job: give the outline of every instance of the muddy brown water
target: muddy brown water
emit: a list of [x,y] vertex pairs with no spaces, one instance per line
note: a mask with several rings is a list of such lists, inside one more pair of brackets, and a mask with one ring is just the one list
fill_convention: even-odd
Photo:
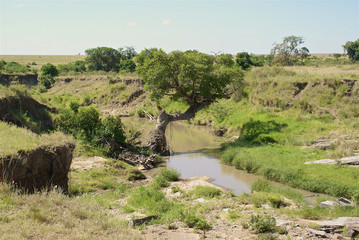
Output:
[[[249,193],[251,184],[260,177],[237,169],[234,167],[223,164],[219,159],[209,154],[207,150],[219,148],[220,144],[225,141],[225,139],[214,136],[208,127],[188,124],[180,122],[173,122],[167,127],[166,134],[166,138],[171,150],[174,152],[171,156],[166,158],[168,168],[172,168],[180,172],[182,178],[187,178],[197,176],[207,176],[213,179],[212,183],[231,190],[236,194]],[[127,121],[130,122],[139,121],[137,127],[142,129],[144,139],[150,131],[150,130],[154,128],[155,122],[141,119]]]

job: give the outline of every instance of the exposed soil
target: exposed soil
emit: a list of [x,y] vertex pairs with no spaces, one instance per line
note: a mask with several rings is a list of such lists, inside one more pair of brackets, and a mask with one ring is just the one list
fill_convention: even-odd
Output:
[[55,147],[49,146],[44,146],[33,150],[29,152],[19,152],[17,156],[9,156],[1,158],[0,165],[0,181],[5,181],[13,184],[26,192],[32,193],[32,192],[41,190],[56,186],[60,188],[66,193],[68,190],[68,174],[72,159],[72,153],[75,146],[71,143],[69,143],[64,145]]

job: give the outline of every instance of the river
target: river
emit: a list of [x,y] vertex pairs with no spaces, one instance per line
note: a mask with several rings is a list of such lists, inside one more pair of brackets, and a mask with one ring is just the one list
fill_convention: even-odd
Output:
[[[229,166],[224,164],[208,150],[218,149],[221,143],[227,140],[226,139],[214,136],[208,127],[188,124],[181,122],[171,122],[167,128],[166,132],[166,136],[169,147],[174,152],[170,157],[166,157],[167,167],[175,169],[180,173],[182,178],[187,178],[197,176],[207,176],[213,179],[212,183],[231,190],[238,195],[244,193],[250,193],[250,187],[253,182],[259,178],[258,176],[239,170],[232,166]],[[154,122],[145,121],[142,119],[139,127],[142,128],[143,134],[143,138],[147,136],[150,130],[154,128]]]

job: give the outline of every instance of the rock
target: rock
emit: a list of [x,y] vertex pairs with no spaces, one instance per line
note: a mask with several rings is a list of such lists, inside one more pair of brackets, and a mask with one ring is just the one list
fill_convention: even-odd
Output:
[[308,231],[316,236],[322,237],[324,238],[328,237],[326,235],[326,232],[324,231],[314,230],[316,229],[307,228]]
[[359,165],[359,156],[351,156],[353,157],[348,157],[342,158],[340,159],[340,163],[343,165]]
[[56,186],[66,193],[68,190],[68,174],[72,160],[72,153],[75,147],[73,143],[69,143],[64,145],[54,147],[48,146],[43,146],[28,152],[23,151],[18,153],[18,156],[10,156],[1,158],[0,165],[0,174],[5,177],[0,179],[0,181],[4,179],[8,182],[16,184],[14,185],[28,193],[31,193]]
[[205,203],[209,201],[203,198],[197,198],[199,199],[194,199],[195,202]]
[[322,160],[310,161],[303,163],[306,164],[326,164],[333,165],[337,164],[337,161],[332,159],[320,159]]
[[333,208],[338,205],[338,203],[334,201],[328,200],[320,203],[320,207],[327,208]]
[[312,146],[313,147],[317,149],[324,150],[331,148],[332,144],[328,143],[319,143]]
[[214,130],[214,134],[217,136],[218,136],[222,137],[227,131],[227,129],[225,128],[219,128],[221,129]]
[[335,229],[342,228],[345,226],[349,229],[351,229],[354,231],[359,232],[359,217],[341,217],[339,218],[334,220],[324,221],[317,221],[316,223],[321,226],[324,227],[332,229],[333,232]]
[[276,219],[276,226],[285,226],[290,224],[290,222],[286,220],[278,219]]
[[357,232],[356,231],[352,229],[348,229],[348,232],[347,230],[346,235],[351,236],[349,237],[353,238],[359,233]]
[[138,219],[133,220],[132,223],[133,226],[138,226],[144,224],[148,222],[159,218],[159,216],[157,215],[154,215],[150,216]]
[[272,209],[274,208],[269,205],[267,204],[262,204],[260,207],[266,209]]
[[348,199],[346,198],[341,197],[341,198],[336,201],[340,204],[338,205],[345,206],[354,206],[354,203]]

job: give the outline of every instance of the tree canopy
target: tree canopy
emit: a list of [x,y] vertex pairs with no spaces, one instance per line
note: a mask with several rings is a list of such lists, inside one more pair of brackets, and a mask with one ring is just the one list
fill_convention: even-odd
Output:
[[296,36],[292,35],[283,38],[283,42],[277,44],[275,43],[273,48],[270,52],[275,55],[275,56],[273,60],[274,63],[278,63],[284,65],[292,65],[297,61],[299,57],[304,57],[309,55],[309,51],[306,47],[302,47],[300,50],[298,46],[304,43],[304,38],[301,36]]
[[143,50],[135,59],[137,66],[136,70],[140,77],[144,78],[145,86],[150,91],[153,98],[158,99],[168,94],[174,100],[182,99],[190,106],[184,113],[168,114],[164,110],[158,115],[156,128],[151,132],[146,145],[154,151],[165,155],[169,154],[165,134],[166,128],[169,122],[181,120],[187,120],[193,118],[198,111],[214,102],[216,99],[228,96],[229,89],[229,85],[236,86],[238,90],[243,81],[243,71],[239,68],[233,67],[233,61],[229,55],[224,55],[217,57],[202,53],[193,50],[184,52],[178,51],[167,53],[160,49],[153,48]]
[[359,39],[353,42],[349,41],[343,46],[349,57],[353,62],[359,61]]
[[227,93],[227,85],[232,82],[241,83],[243,79],[243,74],[240,69],[231,67],[233,64],[229,59],[227,55],[222,55],[217,64],[215,56],[202,53],[192,50],[183,52],[179,51],[175,51],[167,53],[161,49],[152,48],[143,50],[135,59],[137,66],[137,73],[144,79],[146,88],[151,91],[151,96],[157,99],[169,94],[175,100],[180,98],[186,102],[191,106],[198,104],[198,103],[211,102],[218,98],[224,97]]
[[108,47],[99,47],[95,48],[87,49],[85,52],[87,56],[85,61],[89,64],[88,68],[91,70],[114,71],[119,71],[119,65],[121,61],[128,60],[132,58],[137,54],[133,47],[128,47],[116,49]]

